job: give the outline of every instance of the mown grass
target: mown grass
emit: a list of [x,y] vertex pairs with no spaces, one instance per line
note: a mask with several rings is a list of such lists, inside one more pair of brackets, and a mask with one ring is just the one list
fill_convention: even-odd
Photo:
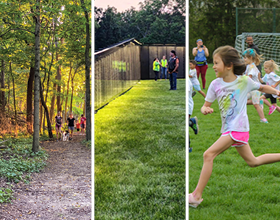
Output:
[[95,115],[95,220],[130,219],[137,220],[150,219],[185,219],[185,104],[185,80],[178,80],[178,91],[169,91],[169,81],[153,81],[142,81],[124,95],[117,98]]
[[7,183],[6,187],[0,188],[0,203],[11,202],[13,195],[13,184],[22,181],[27,184],[28,184],[31,178],[31,173],[35,172],[39,172],[46,164],[47,155],[45,151],[41,149],[36,153],[32,153],[32,138],[20,138],[16,139],[10,139],[4,144],[8,147],[5,149],[0,149],[0,177],[8,182]]
[[[254,168],[250,168],[237,152],[234,148],[230,148],[217,157],[214,161],[214,166],[212,175],[204,191],[203,198],[205,199],[197,209],[189,208],[189,219],[196,220],[210,220],[241,219],[239,220],[279,219],[280,201],[280,195],[279,191],[280,183],[280,163],[269,164]],[[220,137],[221,121],[217,101],[213,102],[214,114],[204,116],[199,112],[204,102],[204,98],[198,93],[194,98],[195,105],[193,115],[198,117],[200,130],[198,135],[194,135],[190,128],[191,145],[193,148],[193,152],[189,154],[189,191],[192,192],[195,188],[198,181],[203,163],[203,152],[215,142]],[[249,143],[255,156],[258,156],[267,153],[280,153],[279,135],[280,127],[280,115],[276,110],[272,115],[268,116],[268,107],[264,106],[264,113],[269,122],[267,125],[259,122],[259,117],[253,106],[248,106],[248,111],[250,126],[250,138]],[[207,82],[206,92],[211,81],[216,78],[211,64],[207,72]]]

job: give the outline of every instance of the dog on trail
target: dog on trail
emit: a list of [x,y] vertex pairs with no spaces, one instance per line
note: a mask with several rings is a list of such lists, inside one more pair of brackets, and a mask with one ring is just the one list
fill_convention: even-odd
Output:
[[70,131],[66,130],[62,132],[62,141],[69,141],[69,132]]

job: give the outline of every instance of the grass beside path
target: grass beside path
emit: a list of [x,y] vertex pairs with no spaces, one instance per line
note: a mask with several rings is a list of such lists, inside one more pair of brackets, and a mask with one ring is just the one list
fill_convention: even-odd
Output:
[[124,95],[117,98],[95,115],[95,220],[128,219],[166,219],[185,219],[185,80],[178,80],[178,91],[169,91],[169,81],[142,81]]
[[[212,175],[204,191],[203,198],[204,200],[197,209],[189,208],[189,219],[196,220],[217,220],[234,219],[243,220],[264,219],[268,220],[279,219],[280,201],[280,194],[279,190],[280,182],[280,163],[269,164],[254,168],[250,168],[233,147],[215,158]],[[189,191],[192,192],[195,188],[198,181],[203,163],[203,152],[215,142],[220,137],[221,121],[220,114],[217,101],[213,102],[214,114],[204,116],[200,111],[204,101],[203,97],[197,93],[193,100],[195,105],[193,115],[198,117],[200,130],[198,135],[194,135],[190,128],[191,145],[194,151],[189,156]],[[280,153],[279,135],[280,127],[280,115],[276,110],[272,115],[268,116],[268,107],[264,105],[264,113],[269,122],[268,124],[261,123],[258,114],[253,106],[247,106],[250,126],[250,138],[249,143],[255,156],[258,156],[267,153]],[[206,91],[209,85],[216,77],[211,64],[207,70]]]

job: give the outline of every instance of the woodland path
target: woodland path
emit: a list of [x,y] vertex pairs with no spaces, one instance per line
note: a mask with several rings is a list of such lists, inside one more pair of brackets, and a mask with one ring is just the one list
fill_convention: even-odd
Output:
[[12,204],[0,204],[0,219],[3,220],[29,219],[31,220],[35,219],[54,220],[64,219],[91,220],[91,150],[80,143],[86,137],[84,136],[75,135],[71,141],[67,142],[45,141],[40,144],[47,152],[49,155],[47,162],[47,166],[39,173],[32,174],[32,179],[29,184],[20,183],[15,185],[14,190],[14,197],[17,199],[12,201]]

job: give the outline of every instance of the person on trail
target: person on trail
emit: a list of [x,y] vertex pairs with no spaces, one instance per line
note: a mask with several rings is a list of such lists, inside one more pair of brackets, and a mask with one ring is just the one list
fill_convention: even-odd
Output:
[[79,133],[80,129],[80,126],[79,119],[77,119],[76,127],[77,131],[77,134],[80,134],[80,131]]
[[60,138],[61,140],[61,130],[62,122],[62,118],[60,114],[61,114],[59,110],[57,114],[55,117],[55,121],[56,125],[55,123],[56,132],[57,142]]
[[80,123],[82,136],[84,134],[86,127],[86,119],[83,115],[82,113]]
[[170,58],[168,62],[168,70],[170,83],[170,90],[177,90],[177,77],[179,65],[179,59],[176,55],[176,51],[175,50],[171,50],[170,54]]
[[73,136],[73,133],[75,125],[75,118],[73,117],[73,113],[70,113],[69,117],[67,119],[68,131],[69,129],[70,136],[69,140],[72,140]]

